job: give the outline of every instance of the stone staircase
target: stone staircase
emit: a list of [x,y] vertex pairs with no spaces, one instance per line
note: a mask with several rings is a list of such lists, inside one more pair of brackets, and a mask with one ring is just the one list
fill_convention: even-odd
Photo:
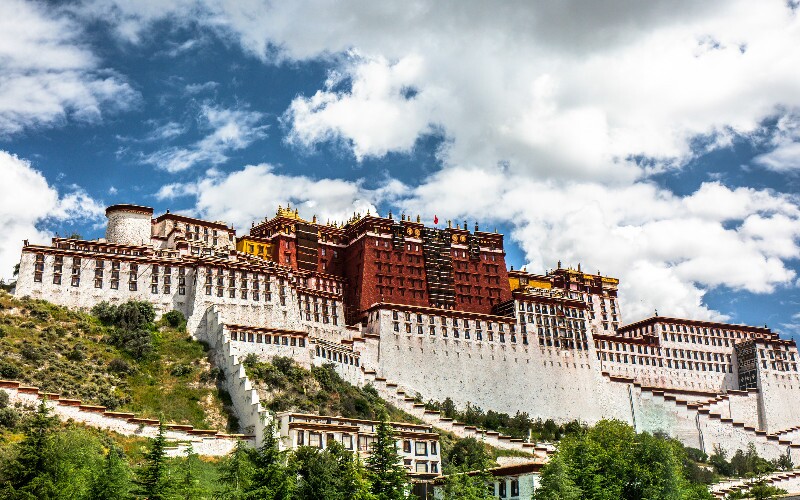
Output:
[[375,371],[362,367],[362,371],[364,383],[372,385],[381,397],[394,405],[428,424],[445,431],[451,432],[461,438],[475,438],[497,448],[505,450],[512,450],[530,454],[536,459],[545,462],[555,452],[555,448],[552,444],[538,443],[530,443],[504,435],[465,424],[443,416],[439,412],[426,409],[424,404],[418,402],[397,384],[376,375]]
[[[45,398],[54,415],[64,421],[71,420],[93,427],[104,429],[128,436],[154,437],[158,434],[159,420],[140,418],[133,413],[115,412],[108,411],[104,406],[87,405],[78,400],[62,398],[59,394],[42,392],[38,388],[25,386],[16,381],[0,380],[0,389],[8,393],[11,404],[19,403],[23,406],[32,407],[38,406],[41,400]],[[169,456],[184,455],[190,444],[196,454],[207,456],[224,456],[231,452],[239,441],[245,441],[249,446],[254,446],[254,437],[247,435],[232,435],[213,430],[195,429],[192,425],[167,424],[165,434],[170,446],[166,449]]]
[[[770,485],[784,489],[789,493],[796,493],[800,492],[800,470],[778,472],[762,477]],[[748,488],[751,481],[750,479],[738,479],[730,481],[725,481],[711,485],[711,491],[715,498],[724,498],[729,494]]]
[[[693,400],[681,396],[682,391],[644,386],[628,378],[608,376],[612,382],[629,384],[636,395],[641,398],[642,406],[650,405],[650,411],[660,408],[664,416],[684,425],[672,425],[675,430],[674,435],[686,445],[702,449],[708,453],[712,453],[715,445],[724,442],[728,444],[728,451],[732,453],[737,449],[745,449],[752,441],[760,455],[768,459],[773,459],[788,451],[795,462],[800,461],[800,442],[797,438],[800,433],[800,428],[789,429],[781,434],[770,434],[756,428],[753,424],[740,421],[736,415],[732,415],[731,407],[724,404],[733,396],[751,397],[748,392],[737,391],[733,394],[716,394],[708,398],[698,399],[692,394]],[[656,431],[647,422],[637,421],[637,430]]]

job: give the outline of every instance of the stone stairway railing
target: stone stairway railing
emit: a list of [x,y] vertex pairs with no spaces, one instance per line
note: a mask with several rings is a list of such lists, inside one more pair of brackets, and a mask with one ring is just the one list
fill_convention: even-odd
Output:
[[672,391],[668,389],[643,386],[629,378],[607,375],[610,381],[629,384],[634,390],[639,392],[644,398],[661,405],[665,411],[678,415],[684,412],[686,417],[696,423],[698,436],[703,435],[706,451],[713,449],[712,431],[728,436],[728,441],[735,435],[739,437],[740,444],[736,447],[744,449],[750,441],[755,445],[760,455],[770,459],[775,458],[788,451],[795,462],[800,456],[800,444],[789,439],[775,434],[770,434],[744,422],[738,421],[722,414],[717,404],[731,397],[723,393],[702,401],[692,401],[680,397],[681,390]]
[[[800,470],[778,472],[767,475],[762,478],[770,485],[787,490],[790,493],[796,493],[800,492]],[[720,482],[711,486],[711,492],[717,498],[722,498],[731,493],[748,489],[752,481],[751,479],[738,479],[734,480]]]
[[[43,398],[47,397],[47,404],[59,419],[80,422],[88,426],[104,429],[128,436],[154,437],[158,434],[159,420],[138,418],[132,413],[106,411],[106,407],[83,404],[80,400],[62,398],[59,394],[42,392],[38,388],[25,386],[16,381],[0,380],[0,390],[7,392],[11,403],[19,403],[25,406],[37,406]],[[253,436],[225,434],[215,430],[194,429],[192,425],[166,424],[166,437],[171,445],[167,451],[168,455],[174,456],[183,454],[191,443],[195,453],[207,456],[223,456],[232,451],[238,441],[242,440],[252,446],[254,442]]]
[[555,452],[555,448],[552,444],[536,443],[528,443],[523,440],[504,435],[498,432],[486,430],[465,424],[443,416],[439,412],[426,409],[424,404],[420,403],[397,384],[377,376],[375,372],[361,367],[365,384],[371,384],[376,390],[380,396],[397,407],[418,418],[428,424],[439,429],[450,432],[461,438],[473,437],[499,449],[519,451],[532,455],[536,458],[545,461]]
[[800,426],[790,428],[775,432],[774,434],[780,438],[784,440],[790,441],[797,444],[800,444]]

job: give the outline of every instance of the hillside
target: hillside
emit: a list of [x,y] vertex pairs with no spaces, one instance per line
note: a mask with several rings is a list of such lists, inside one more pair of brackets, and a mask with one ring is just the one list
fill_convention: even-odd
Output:
[[370,385],[360,389],[346,382],[329,366],[314,366],[310,370],[302,367],[289,358],[275,357],[270,362],[260,361],[252,353],[243,360],[248,376],[259,394],[265,408],[275,412],[290,411],[371,420],[378,419],[380,410],[385,409],[390,420],[418,423],[422,423],[419,419],[397,408],[383,400]]
[[103,405],[113,410],[134,412],[145,418],[162,418],[167,421],[203,428],[227,429],[231,420],[224,404],[225,396],[215,387],[218,371],[210,366],[204,345],[189,338],[181,326],[173,327],[163,321],[148,330],[152,341],[152,351],[138,358],[129,351],[111,344],[117,330],[89,314],[74,311],[42,301],[25,298],[18,299],[0,290],[0,379],[15,380],[91,404]]

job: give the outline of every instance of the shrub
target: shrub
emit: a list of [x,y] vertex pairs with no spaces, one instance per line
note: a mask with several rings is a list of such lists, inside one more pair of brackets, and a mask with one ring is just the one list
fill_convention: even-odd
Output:
[[20,369],[16,366],[6,361],[0,360],[0,377],[7,379],[18,379],[21,373]]
[[103,301],[93,307],[91,311],[92,315],[98,318],[102,323],[107,325],[111,325],[115,324],[117,315],[117,306],[110,304],[105,301]]
[[173,310],[166,313],[163,317],[164,321],[172,328],[181,328],[185,327],[186,319],[182,312],[175,310]]
[[74,361],[82,361],[86,359],[86,348],[82,344],[78,343],[66,355],[67,359]]
[[[20,415],[15,409],[7,407],[2,407],[0,410],[0,427],[11,429],[15,428],[20,419]],[[4,394],[4,391],[0,391]]]
[[700,449],[689,447],[686,448],[687,457],[691,460],[698,462],[705,463],[708,459],[708,455]]
[[42,355],[36,347],[31,344],[26,344],[21,348],[21,353],[24,358],[31,361],[37,361],[41,359]]
[[126,351],[137,360],[141,360],[153,351],[153,341],[151,331],[144,329],[129,330],[124,328],[114,328],[110,336],[110,343]]
[[179,377],[186,376],[192,372],[191,366],[184,364],[180,364],[174,366],[170,372],[171,376]]
[[124,360],[120,358],[115,358],[109,362],[108,366],[109,370],[115,373],[124,374],[129,374],[134,371],[130,364]]
[[8,394],[6,391],[0,390],[0,409],[3,409],[7,407],[10,399]]

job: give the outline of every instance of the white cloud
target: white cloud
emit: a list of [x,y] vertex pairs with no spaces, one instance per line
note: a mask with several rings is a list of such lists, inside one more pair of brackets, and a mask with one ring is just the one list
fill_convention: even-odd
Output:
[[0,135],[15,134],[32,127],[57,125],[69,117],[82,121],[98,121],[104,112],[126,109],[138,100],[138,95],[121,77],[111,72],[99,69],[99,63],[93,54],[78,41],[81,29],[66,17],[53,14],[53,10],[42,4],[17,0],[0,2],[0,123]]
[[273,216],[278,205],[298,207],[301,215],[310,220],[315,214],[319,221],[344,221],[357,212],[365,214],[368,210],[376,214],[375,204],[381,200],[394,195],[400,189],[395,181],[385,188],[375,191],[364,189],[359,182],[352,182],[336,179],[314,179],[304,176],[294,176],[275,173],[271,164],[248,165],[240,170],[228,173],[209,171],[204,178],[192,183],[175,183],[164,186],[157,194],[157,199],[166,200],[187,196],[195,198],[194,212],[203,217],[215,220],[223,220],[242,231],[246,231],[254,221]]
[[559,183],[521,178],[499,168],[495,170],[451,168],[434,174],[399,202],[408,212],[458,220],[481,218],[484,231],[499,222],[513,227],[510,235],[526,253],[530,270],[542,272],[553,267],[558,260],[620,278],[627,319],[639,318],[658,308],[661,314],[720,319],[723,315],[706,307],[702,300],[707,290],[722,286],[757,293],[770,293],[779,287],[792,286],[797,277],[787,262],[800,257],[800,211],[797,198],[768,191],[744,188],[730,189],[716,182],[703,184],[695,193],[681,197],[650,183],[640,182],[629,185],[608,186],[593,182]]
[[[796,168],[791,118],[800,105],[800,50],[800,17],[783,0],[614,2],[562,1],[488,3],[475,1],[447,2],[286,2],[197,0],[175,2],[164,11],[159,2],[127,3],[99,0],[91,5],[107,11],[130,40],[163,16],[190,19],[240,43],[244,50],[270,63],[323,58],[337,65],[323,88],[295,98],[284,116],[289,140],[306,148],[328,140],[348,144],[357,159],[410,150],[419,136],[435,131],[448,139],[439,154],[444,167],[417,186],[391,185],[386,196],[404,209],[447,218],[478,217],[506,223],[538,271],[561,258],[622,278],[629,319],[648,314],[657,306],[662,314],[720,318],[702,302],[705,291],[719,286],[765,294],[798,281],[787,262],[798,258],[798,199],[783,194],[707,183],[688,196],[680,196],[646,181],[649,175],[667,168],[678,168],[698,153],[730,144],[736,134],[756,134],[767,117],[784,113],[772,151],[757,162],[780,172]],[[342,200],[296,190],[293,180],[261,164],[227,176],[213,175],[195,184],[167,187],[161,195],[194,194],[200,211],[241,223],[261,216],[237,201],[238,193],[254,193],[264,208],[292,197],[307,210],[312,203],[331,204],[338,213],[363,200],[373,204],[382,195],[341,180],[297,182],[313,191],[320,183],[335,182]],[[709,138],[701,151],[692,147],[698,135]]]
[[284,116],[284,121],[292,125],[288,141],[308,147],[322,141],[344,138],[349,142],[357,159],[361,159],[367,156],[382,156],[391,151],[411,151],[420,132],[431,128],[432,109],[437,99],[436,92],[429,91],[413,94],[414,88],[419,82],[421,61],[419,57],[409,56],[392,65],[381,58],[364,63],[355,55],[356,64],[347,72],[352,73],[353,83],[352,88],[346,92],[335,90],[342,83],[335,74],[331,75],[324,89],[309,98],[300,97],[294,100]]
[[781,117],[776,126],[776,132],[772,138],[771,144],[774,149],[755,158],[754,163],[777,172],[791,172],[800,171],[800,115],[789,113]]
[[0,170],[3,174],[3,181],[0,185],[0,231],[4,235],[0,243],[0,277],[11,279],[13,266],[19,262],[23,238],[36,243],[45,243],[53,234],[41,228],[43,223],[81,219],[89,221],[102,218],[104,213],[102,205],[78,188],[60,195],[56,189],[49,185],[43,175],[32,167],[29,162],[5,151],[0,151]]
[[[199,164],[209,166],[221,164],[228,160],[228,154],[232,151],[243,149],[266,135],[267,126],[260,124],[264,114],[244,109],[228,109],[206,104],[202,106],[198,121],[199,127],[208,132],[206,136],[188,147],[170,147],[145,156],[142,161],[172,173],[185,170]],[[169,123],[154,132],[161,138],[178,135],[184,131],[182,125]]]

